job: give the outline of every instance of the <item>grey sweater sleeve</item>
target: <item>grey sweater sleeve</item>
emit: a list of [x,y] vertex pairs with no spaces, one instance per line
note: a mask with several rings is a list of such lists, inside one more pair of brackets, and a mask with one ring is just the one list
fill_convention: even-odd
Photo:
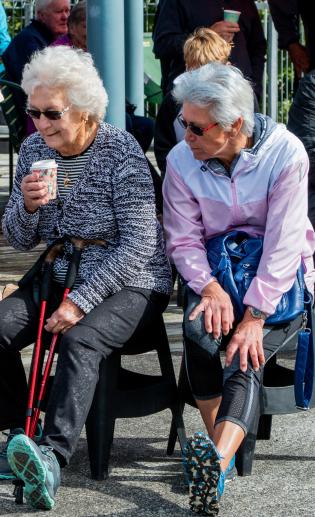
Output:
[[29,173],[30,165],[26,152],[27,144],[24,142],[21,147],[18,160],[14,185],[13,190],[8,203],[6,207],[2,221],[2,225],[3,233],[10,245],[19,250],[27,250],[36,246],[40,242],[40,237],[37,232],[39,217],[39,209],[33,214],[29,214],[25,209],[23,195],[21,189],[21,183],[24,176]]
[[86,313],[90,311],[103,301],[105,297],[120,290],[139,273],[153,256],[157,245],[157,224],[155,214],[154,192],[151,177],[144,156],[134,140],[130,139],[126,141],[126,146],[117,162],[117,166],[112,173],[113,206],[119,234],[119,245],[107,255],[102,262],[93,272],[90,278],[82,283],[76,290],[69,294],[69,298]]

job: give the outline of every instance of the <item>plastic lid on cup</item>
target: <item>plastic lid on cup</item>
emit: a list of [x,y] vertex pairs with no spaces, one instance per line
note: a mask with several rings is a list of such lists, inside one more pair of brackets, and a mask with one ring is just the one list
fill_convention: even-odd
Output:
[[32,171],[34,169],[46,169],[57,168],[58,166],[58,165],[54,159],[48,159],[46,160],[41,160],[33,163],[31,167]]

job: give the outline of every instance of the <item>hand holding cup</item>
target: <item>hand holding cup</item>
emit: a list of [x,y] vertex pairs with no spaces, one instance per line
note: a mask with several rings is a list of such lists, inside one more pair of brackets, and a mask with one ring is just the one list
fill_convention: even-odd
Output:
[[[232,11],[224,10],[224,20],[214,23],[210,28],[222,37],[226,42],[231,43],[234,37],[235,33],[239,32],[240,30],[238,23],[237,24],[240,13],[239,11]],[[230,18],[228,13],[237,13],[237,16]]]
[[47,204],[52,199],[56,199],[56,188],[57,166],[54,160],[44,160],[40,162],[36,162],[32,165],[30,174],[24,177],[21,184],[21,188],[23,195],[25,208],[30,213],[34,213],[39,207]]

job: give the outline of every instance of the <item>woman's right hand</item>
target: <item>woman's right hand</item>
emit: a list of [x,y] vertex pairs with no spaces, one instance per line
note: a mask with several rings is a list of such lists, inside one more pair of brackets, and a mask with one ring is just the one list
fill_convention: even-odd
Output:
[[213,337],[216,339],[220,338],[221,332],[225,335],[229,333],[233,326],[234,318],[233,306],[229,295],[225,292],[217,281],[212,281],[204,288],[201,294],[201,300],[189,316],[189,320],[194,320],[200,313],[204,312],[204,318],[206,331],[209,333],[213,333]]
[[25,208],[28,213],[34,213],[41,206],[46,205],[49,201],[49,196],[48,192],[47,185],[44,181],[40,180],[39,173],[34,172],[27,175],[23,179],[21,185],[21,190],[24,198],[24,202]]
[[240,30],[238,23],[231,22],[225,21],[220,21],[215,23],[209,28],[218,34],[220,36],[226,41],[229,43],[231,43],[234,37],[235,33],[239,32]]

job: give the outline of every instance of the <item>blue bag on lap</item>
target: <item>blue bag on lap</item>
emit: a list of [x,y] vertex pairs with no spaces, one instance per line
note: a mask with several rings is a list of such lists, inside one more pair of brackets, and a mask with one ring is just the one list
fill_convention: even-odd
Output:
[[[245,232],[233,231],[226,234],[215,237],[207,241],[206,247],[209,264],[212,270],[212,275],[216,277],[222,287],[230,296],[234,308],[236,320],[240,321],[244,314],[246,308],[243,303],[244,298],[252,280],[256,275],[257,270],[263,251],[263,237],[252,237]],[[287,323],[293,320],[303,313],[304,309],[304,277],[302,263],[298,270],[294,284],[288,292],[284,293],[274,313],[267,318],[266,323],[270,325],[283,324]]]

